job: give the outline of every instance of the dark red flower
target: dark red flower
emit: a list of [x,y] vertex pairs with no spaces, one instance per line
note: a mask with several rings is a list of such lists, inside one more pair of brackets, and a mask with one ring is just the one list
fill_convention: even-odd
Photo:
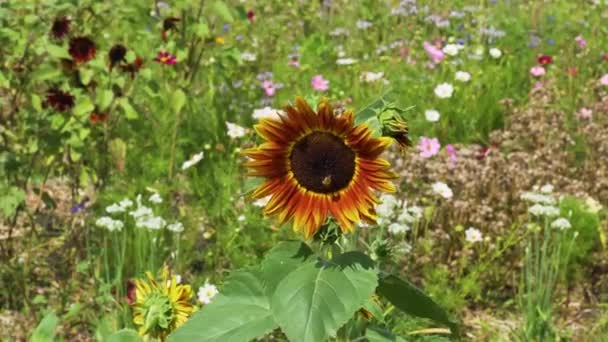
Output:
[[154,61],[167,65],[174,65],[176,62],[176,57],[175,55],[171,55],[169,52],[165,52],[159,51],[157,56],[154,60]]
[[126,300],[129,305],[130,305],[134,304],[136,299],[136,286],[134,282],[130,280],[127,281]]
[[126,62],[125,58],[127,51],[126,47],[120,44],[115,44],[110,50],[108,56],[109,54],[110,64],[110,71],[111,71],[113,67],[121,62]]
[[167,37],[167,32],[178,29],[177,28],[177,24],[180,20],[179,18],[173,17],[169,17],[165,19],[164,18],[163,24],[162,37],[163,41],[165,41]]
[[247,13],[247,16],[250,22],[253,23],[255,15],[255,14],[253,10],[249,10]]
[[124,65],[121,65],[121,69],[125,72],[130,73],[132,78],[134,78],[135,74],[140,70],[144,63],[143,59],[139,57],[137,57],[132,63]]
[[604,54],[602,58],[604,61],[608,61],[608,54]]
[[96,48],[95,44],[92,40],[87,37],[80,36],[71,39],[69,44],[69,48],[68,52],[76,63],[83,63],[87,62],[95,57],[96,53]]
[[62,112],[66,112],[71,109],[74,105],[75,101],[74,100],[74,96],[67,92],[65,92],[55,88],[48,90],[45,102],[44,101],[45,106],[49,106],[57,111]]
[[492,150],[496,151],[498,150],[498,146],[496,143],[492,143],[492,145],[490,146],[483,146],[480,151],[478,155],[475,157],[479,160],[483,160]]
[[537,58],[538,63],[542,65],[547,65],[552,63],[553,61],[552,57],[548,55],[542,55]]
[[92,124],[96,124],[103,123],[107,121],[109,115],[107,113],[103,113],[93,112],[89,115],[89,119]]
[[52,37],[58,40],[62,40],[69,32],[71,20],[64,16],[60,17],[58,17],[53,21],[51,28],[51,32],[50,32]]

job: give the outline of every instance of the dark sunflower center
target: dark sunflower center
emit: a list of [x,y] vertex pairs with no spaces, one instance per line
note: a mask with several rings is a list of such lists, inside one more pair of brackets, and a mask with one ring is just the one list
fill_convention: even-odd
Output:
[[338,137],[332,134],[323,132],[314,132],[298,140],[294,146],[290,158],[291,169],[297,182],[306,189],[318,193],[330,193],[338,191],[348,186],[355,173],[355,153]]

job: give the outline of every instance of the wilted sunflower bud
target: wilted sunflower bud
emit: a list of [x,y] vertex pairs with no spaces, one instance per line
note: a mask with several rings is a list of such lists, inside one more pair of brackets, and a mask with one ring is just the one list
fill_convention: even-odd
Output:
[[391,137],[396,140],[401,148],[404,149],[411,146],[411,142],[408,136],[409,129],[406,121],[397,110],[392,109],[388,109],[380,114],[380,119],[382,126],[382,135],[385,136]]

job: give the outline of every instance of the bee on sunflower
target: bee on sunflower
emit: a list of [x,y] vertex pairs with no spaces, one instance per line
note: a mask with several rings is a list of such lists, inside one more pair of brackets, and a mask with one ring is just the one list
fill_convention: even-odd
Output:
[[136,279],[134,282],[134,297],[131,301],[131,305],[133,309],[133,322],[138,328],[139,335],[152,337],[164,341],[168,335],[187,321],[191,314],[195,312],[196,308],[192,303],[193,291],[190,285],[180,284],[176,276],[172,275],[168,267],[164,267],[161,273],[160,282],[149,272],[146,272],[146,279]]
[[336,115],[328,101],[320,101],[316,113],[303,98],[298,97],[293,105],[285,106],[285,114],[276,119],[264,118],[255,127],[257,134],[265,141],[259,145],[243,152],[250,160],[245,163],[249,175],[266,178],[265,182],[253,192],[253,198],[261,198],[272,195],[264,210],[267,216],[277,216],[280,225],[293,218],[293,229],[302,232],[307,239],[315,235],[330,215],[335,218],[343,233],[351,232],[357,222],[362,221],[373,224],[376,220],[375,206],[379,201],[373,190],[395,192],[395,187],[391,180],[397,177],[390,169],[390,164],[379,156],[392,144],[392,137],[374,137],[371,129],[365,124],[355,125],[353,112],[346,111]]

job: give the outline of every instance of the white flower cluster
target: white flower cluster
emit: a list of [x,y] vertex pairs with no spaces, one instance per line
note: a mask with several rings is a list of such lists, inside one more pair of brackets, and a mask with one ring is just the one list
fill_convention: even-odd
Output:
[[394,196],[389,194],[385,194],[380,197],[381,203],[376,206],[376,212],[378,216],[378,224],[388,224],[388,232],[394,235],[403,234],[410,230],[412,225],[416,224],[422,217],[423,213],[422,208],[415,206],[408,206],[406,201],[399,200]]
[[557,202],[553,195],[553,185],[547,184],[540,188],[534,187],[532,192],[525,192],[519,197],[523,200],[532,204],[533,205],[528,208],[528,212],[535,216],[541,217],[542,216],[551,217],[560,215],[560,211],[556,204]]
[[[155,216],[153,209],[142,204],[142,196],[137,194],[136,201],[136,207],[127,214],[133,218],[136,227],[152,230],[159,230],[165,228],[175,233],[181,233],[184,229],[183,223],[178,222],[167,224],[166,220],[160,216]],[[110,231],[121,230],[124,226],[124,222],[118,219],[114,219],[108,216],[100,217],[96,222],[96,225],[107,229]],[[128,197],[121,201],[110,205],[105,208],[105,211],[110,214],[116,214],[125,212],[135,204]],[[163,202],[162,196],[155,192],[148,198],[148,202],[155,204],[159,204]]]

